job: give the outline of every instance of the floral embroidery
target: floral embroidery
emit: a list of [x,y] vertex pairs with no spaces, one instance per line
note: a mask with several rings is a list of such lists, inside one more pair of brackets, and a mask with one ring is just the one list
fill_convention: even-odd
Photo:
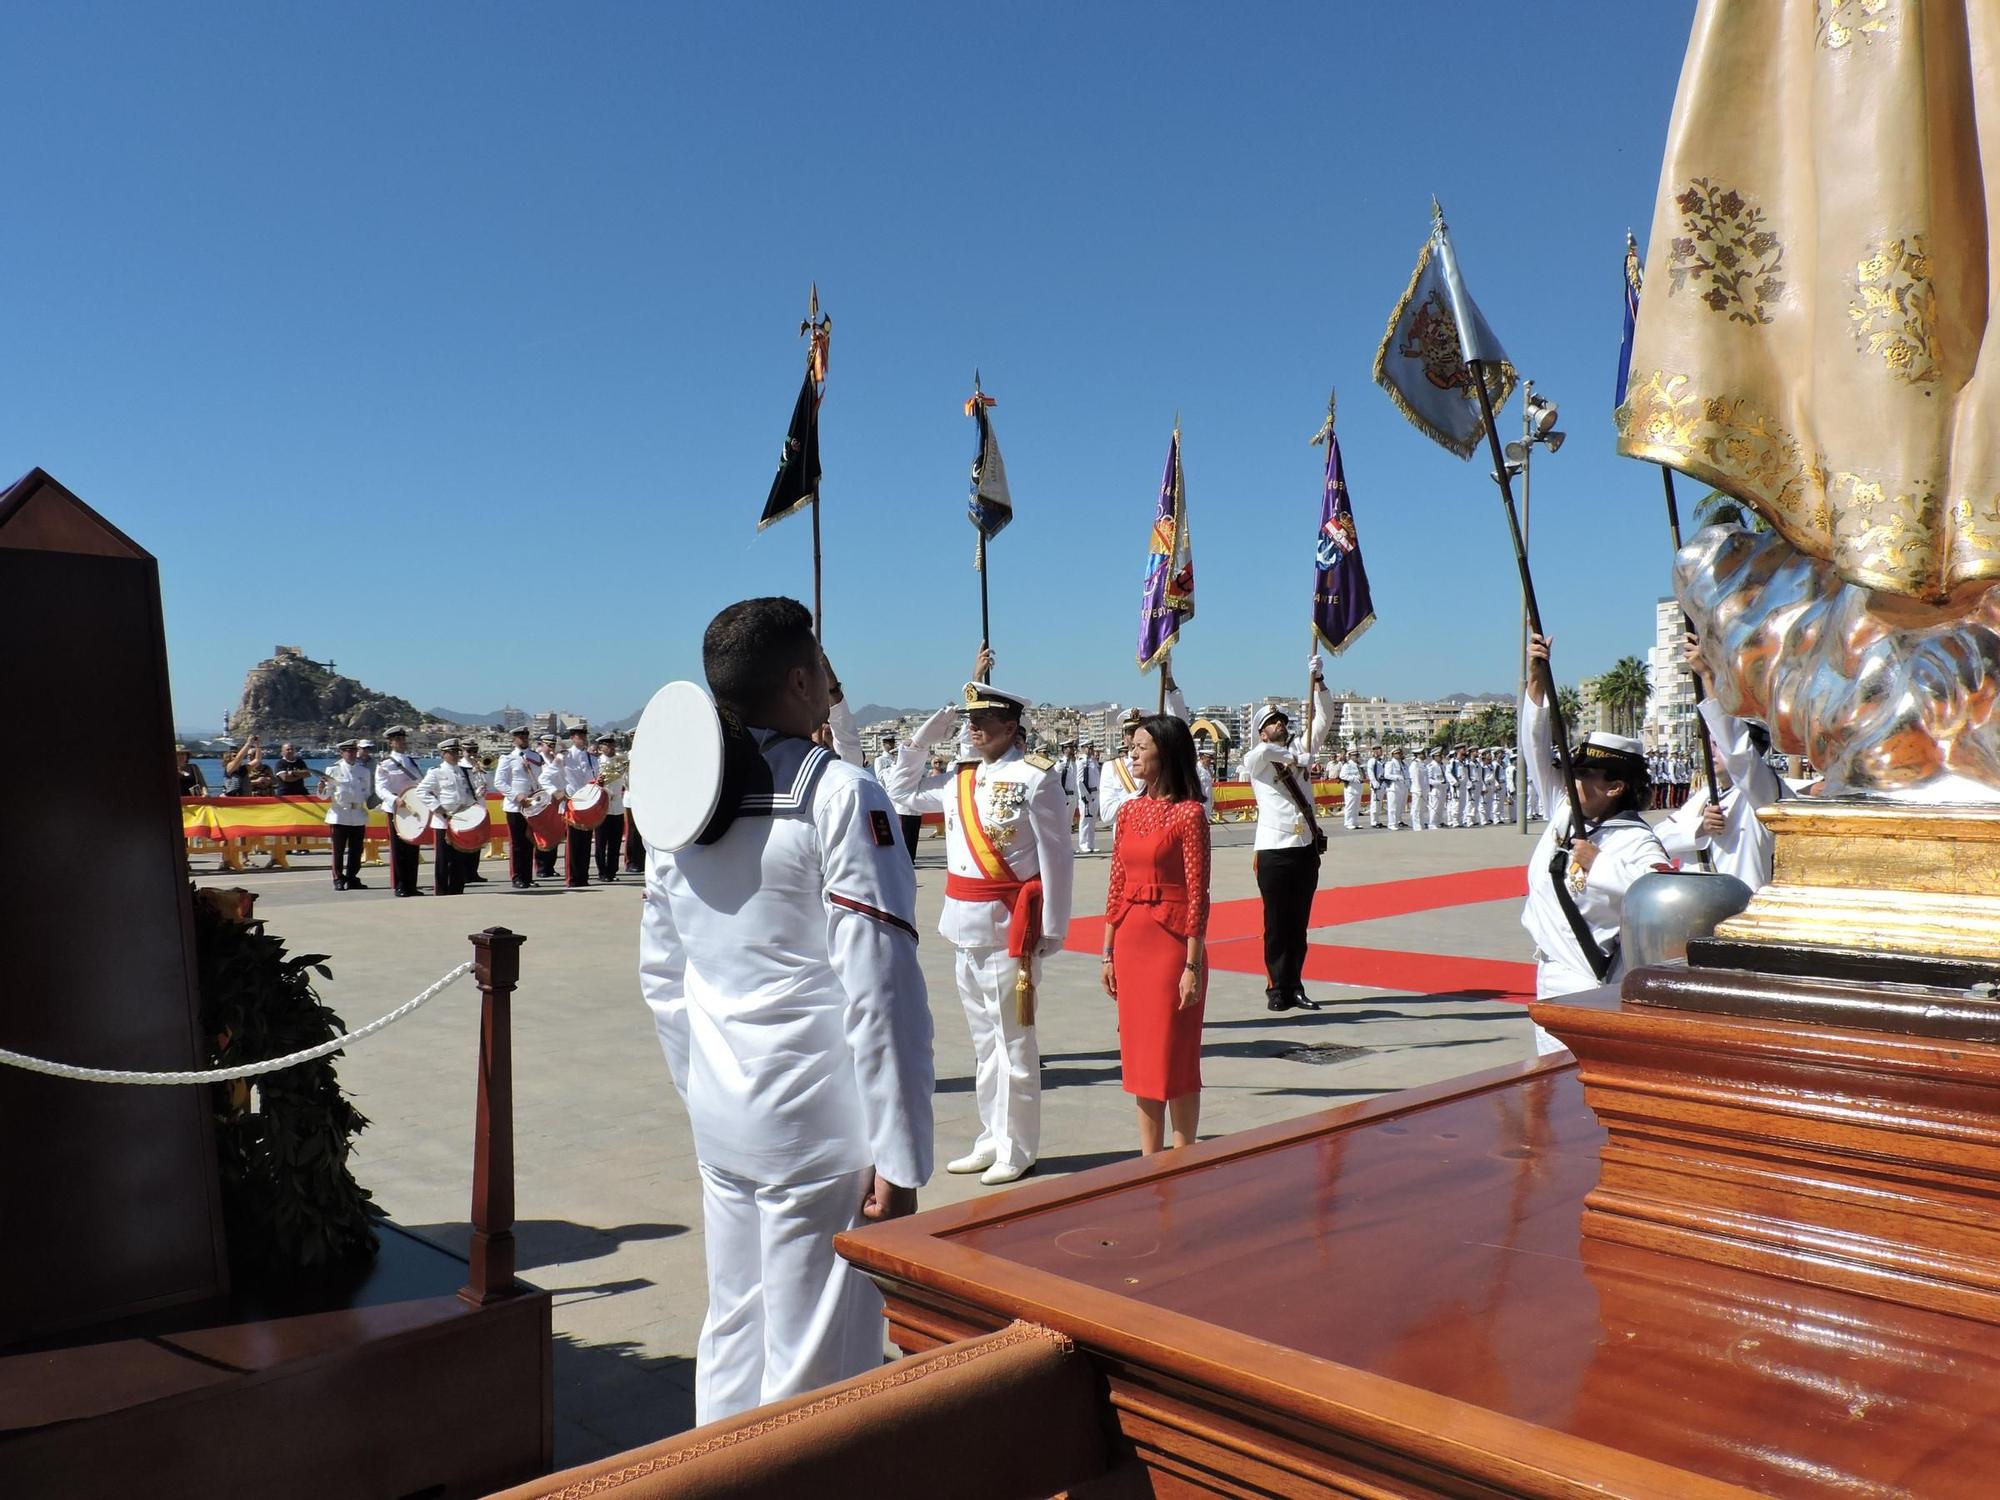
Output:
[[1754,326],[1774,322],[1765,309],[1782,298],[1787,285],[1776,273],[1782,268],[1784,253],[1781,242],[1765,225],[1765,213],[1733,189],[1719,189],[1706,178],[1696,178],[1674,201],[1682,216],[1682,234],[1671,243],[1670,296],[1691,288],[1710,309]]
[[1820,46],[1828,50],[1838,50],[1849,46],[1857,37],[1869,42],[1889,32],[1894,18],[1890,0],[1818,0],[1816,38]]
[[1918,234],[1872,244],[1857,267],[1856,297],[1848,309],[1858,346],[1883,360],[1892,376],[1912,385],[1939,379],[1936,355],[1937,302],[1924,237]]

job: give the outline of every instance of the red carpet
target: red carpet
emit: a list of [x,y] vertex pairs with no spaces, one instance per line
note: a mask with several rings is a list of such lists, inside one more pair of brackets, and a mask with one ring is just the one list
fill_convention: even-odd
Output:
[[[1420,994],[1462,994],[1524,1000],[1534,995],[1533,963],[1313,943],[1308,952],[1304,975],[1310,981]],[[1514,865],[1419,878],[1325,888],[1315,898],[1311,925],[1318,928],[1492,901],[1524,899],[1526,891],[1524,868]],[[1215,903],[1209,926],[1210,962],[1215,970],[1262,975],[1262,902],[1251,898]],[[1070,951],[1101,952],[1102,915],[1073,919],[1065,946]]]

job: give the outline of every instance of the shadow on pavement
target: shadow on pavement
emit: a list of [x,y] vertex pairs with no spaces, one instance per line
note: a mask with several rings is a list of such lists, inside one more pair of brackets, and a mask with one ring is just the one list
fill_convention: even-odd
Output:
[[[524,1273],[536,1267],[590,1260],[611,1254],[625,1244],[663,1240],[688,1233],[686,1225],[659,1223],[632,1223],[602,1228],[559,1219],[523,1219],[515,1222],[516,1268]],[[468,1252],[470,1224],[463,1222],[399,1226],[462,1257]]]
[[647,1355],[638,1343],[626,1341],[588,1342],[560,1332],[553,1339],[556,1433],[555,1461],[558,1468],[590,1462],[680,1433],[694,1425],[694,1362],[686,1357]]

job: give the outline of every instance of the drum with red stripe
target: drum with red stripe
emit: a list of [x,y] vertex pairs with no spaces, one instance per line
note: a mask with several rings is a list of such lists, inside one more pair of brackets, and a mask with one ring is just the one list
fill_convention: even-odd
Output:
[[400,794],[394,804],[390,815],[397,835],[404,843],[428,847],[434,842],[430,823],[431,809],[419,798],[417,787],[410,787]]
[[450,815],[446,837],[453,848],[466,853],[478,853],[491,838],[491,818],[483,800],[476,805],[462,809]]
[[566,824],[561,808],[545,796],[538,796],[521,810],[528,825],[530,833],[537,848],[546,852],[562,847],[566,842]]
[[592,782],[580,788],[570,796],[565,806],[567,820],[571,826],[581,830],[592,830],[604,821],[609,809],[609,800],[603,785]]

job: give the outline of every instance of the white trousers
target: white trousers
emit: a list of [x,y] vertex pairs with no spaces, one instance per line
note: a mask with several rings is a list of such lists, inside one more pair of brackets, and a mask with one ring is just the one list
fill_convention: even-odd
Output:
[[1432,830],[1441,826],[1441,820],[1444,804],[1444,786],[1440,783],[1431,785],[1426,791],[1427,823]]
[[1018,963],[1002,948],[958,948],[954,967],[960,998],[965,1011],[975,1056],[975,1097],[982,1128],[973,1151],[994,1150],[996,1164],[1026,1166],[1036,1159],[1039,1146],[1040,1112],[1040,1059],[1036,1028],[1020,1025],[1015,989]]
[[871,1280],[835,1254],[833,1237],[861,1222],[859,1210],[872,1175],[866,1170],[810,1183],[771,1186],[700,1165],[709,1304],[697,1346],[695,1421],[703,1424],[864,1373],[882,1364],[884,1353],[883,1298]]
[[1081,806],[1078,819],[1077,832],[1077,848],[1079,852],[1094,853],[1097,828],[1097,814],[1094,803]]
[[1375,828],[1383,827],[1382,816],[1386,801],[1386,784],[1377,783],[1369,785],[1369,826]]
[[1388,829],[1395,830],[1400,827],[1404,808],[1404,783],[1392,782],[1386,786],[1387,823]]
[[1358,784],[1346,784],[1343,791],[1343,822],[1346,829],[1352,830],[1357,828],[1360,808],[1361,792]]

